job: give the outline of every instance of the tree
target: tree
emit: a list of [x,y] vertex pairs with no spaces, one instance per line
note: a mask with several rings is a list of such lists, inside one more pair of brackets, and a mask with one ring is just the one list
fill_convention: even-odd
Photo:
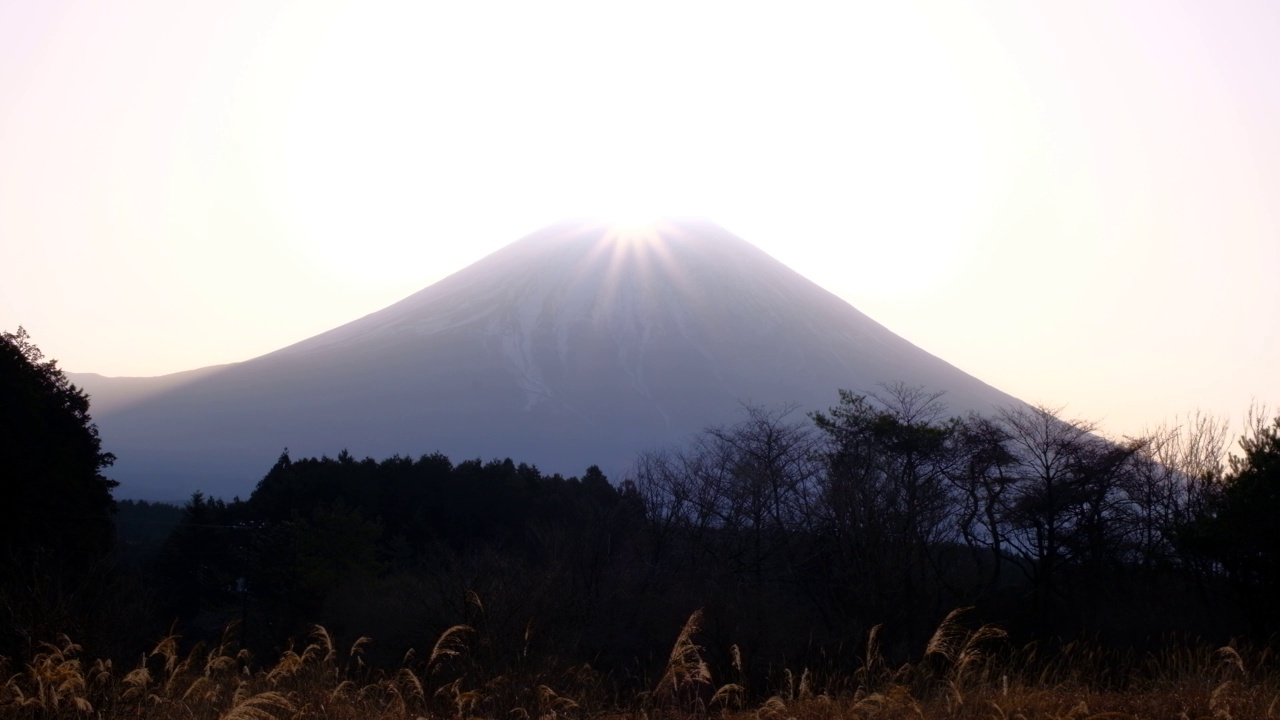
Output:
[[957,429],[957,448],[961,461],[954,465],[950,474],[952,484],[957,488],[958,529],[970,552],[975,571],[983,576],[980,591],[995,593],[1001,586],[1007,544],[1005,518],[1012,487],[1017,480],[1013,474],[1019,459],[1010,451],[1011,435],[1001,423],[991,418],[972,413]]
[[115,505],[110,491],[118,484],[101,474],[116,458],[102,451],[98,432],[89,415],[89,395],[69,382],[54,360],[46,360],[21,326],[16,333],[0,333],[0,467],[4,468],[4,502],[0,504],[0,550],[10,562],[41,552],[53,552],[63,562],[98,558],[111,547],[114,533],[111,517]]
[[831,585],[837,592],[836,600],[867,623],[894,622],[906,628],[908,622],[921,620],[935,602],[942,568],[937,550],[957,540],[957,505],[949,479],[957,462],[956,441],[959,422],[945,419],[946,407],[940,400],[942,393],[900,384],[884,386],[882,395],[863,396],[840,389],[840,404],[825,413],[813,413],[813,420],[826,439],[821,455],[825,470],[822,492],[822,532],[831,567]]
[[156,567],[164,583],[168,609],[184,619],[195,617],[200,612],[234,605],[236,599],[234,589],[237,577],[243,576],[245,561],[241,528],[232,524],[226,503],[216,498],[206,498],[202,492],[195,492],[182,509],[182,520],[165,541]]
[[1240,595],[1243,607],[1258,633],[1270,633],[1280,630],[1280,557],[1280,459],[1280,416],[1267,423],[1260,410],[1250,413],[1248,432],[1239,441],[1243,456],[1232,456],[1218,493],[1210,500],[1205,511],[1188,532],[1188,543],[1221,564]]
[[301,627],[300,623],[314,621],[324,605],[342,588],[367,582],[378,576],[385,568],[379,557],[378,545],[384,532],[381,523],[366,517],[359,508],[349,507],[339,501],[331,505],[322,503],[305,514],[297,511],[286,521],[268,526],[259,533],[253,553],[253,565],[247,577],[251,591],[264,597],[270,605],[269,614],[284,627]]
[[1225,472],[1229,424],[1227,420],[1197,411],[1173,423],[1166,423],[1146,433],[1148,440],[1125,484],[1125,491],[1132,506],[1133,543],[1139,564],[1146,569],[1186,568],[1195,559],[1178,548],[1178,533],[1203,512]]
[[704,435],[703,449],[709,451],[715,467],[722,468],[727,481],[716,486],[722,494],[723,528],[737,540],[734,556],[726,559],[760,583],[768,570],[790,574],[795,572],[794,542],[798,533],[808,529],[813,520],[813,491],[820,468],[814,457],[816,439],[807,425],[788,419],[795,407],[772,410],[744,403],[746,418],[734,425],[709,428]]
[[102,452],[97,431],[90,418],[88,395],[70,384],[54,360],[46,360],[21,326],[16,333],[0,332],[0,493],[0,636],[0,655],[21,656],[41,641],[54,639],[56,633],[73,633],[78,640],[91,642],[107,624],[98,620],[109,604],[100,596],[106,586],[103,560],[111,549],[114,537],[112,488],[117,484],[100,472],[112,463],[114,455]]
[[1112,442],[1100,436],[1094,423],[1063,420],[1058,409],[1039,407],[1008,407],[998,415],[1007,437],[1006,446],[1016,459],[1009,476],[1013,479],[1004,510],[1006,544],[1022,556],[1021,566],[1032,586],[1034,608],[1039,622],[1047,629],[1058,608],[1082,605],[1068,598],[1068,584],[1081,592],[1080,582],[1068,583],[1069,569],[1084,568],[1086,572],[1074,574],[1077,581],[1088,580],[1095,587],[1121,558],[1128,523],[1123,516],[1128,499],[1122,489],[1132,460],[1142,449],[1145,441]]
[[[707,606],[712,614],[735,628],[734,641],[745,650],[781,646],[781,638],[802,633],[778,615],[777,608],[795,605],[799,579],[812,563],[811,536],[820,464],[816,459],[817,436],[804,420],[792,417],[795,407],[769,408],[743,403],[744,418],[731,425],[712,426],[693,436],[684,448],[642,454],[635,469],[635,484],[645,506],[648,534],[647,587],[656,589],[657,600],[667,607]],[[689,587],[699,588],[694,596],[686,593]]]

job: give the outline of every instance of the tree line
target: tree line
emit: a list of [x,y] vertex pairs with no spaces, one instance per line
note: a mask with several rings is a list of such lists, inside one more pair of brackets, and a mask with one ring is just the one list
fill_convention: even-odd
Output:
[[246,500],[194,496],[181,509],[127,501],[114,517],[108,454],[101,452],[84,393],[69,385],[20,330],[0,343],[4,433],[0,433],[8,486],[0,582],[0,654],[17,659],[60,632],[125,658],[176,622],[187,639],[214,638],[233,622],[244,646],[269,651],[320,622],[337,635],[375,637],[368,658],[397,663],[410,646],[424,652],[443,630],[463,622],[484,632],[489,664],[551,658],[640,676],[663,661],[672,628],[703,607],[708,648],[736,647],[749,671],[840,663],[879,625],[885,649],[916,647],[949,611],[961,605],[1027,639],[1095,638],[1131,648],[1186,632],[1213,639],[1245,635],[1264,641],[1276,631],[1280,604],[1280,543],[1274,519],[1280,507],[1280,420],[1253,413],[1236,456],[1228,456],[1226,423],[1199,415],[1141,438],[1113,439],[1050,408],[1015,406],[986,415],[949,416],[938,392],[896,384],[865,395],[841,390],[833,408],[805,416],[793,408],[743,406],[737,422],[706,429],[678,447],[645,452],[621,480],[612,484],[595,466],[570,479],[510,460],[454,462],[440,454],[382,459],[280,457]]

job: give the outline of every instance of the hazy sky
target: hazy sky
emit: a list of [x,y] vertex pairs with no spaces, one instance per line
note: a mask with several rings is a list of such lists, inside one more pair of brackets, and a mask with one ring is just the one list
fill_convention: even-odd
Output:
[[1057,406],[1123,434],[1197,408],[1237,416],[1253,399],[1280,402],[1280,2],[870,2],[866,3],[346,2],[255,0],[0,1],[0,329],[24,327],[64,369],[116,375],[158,374],[254,357],[379,309],[549,222],[568,216],[700,215],[719,222],[925,349],[1016,396]]

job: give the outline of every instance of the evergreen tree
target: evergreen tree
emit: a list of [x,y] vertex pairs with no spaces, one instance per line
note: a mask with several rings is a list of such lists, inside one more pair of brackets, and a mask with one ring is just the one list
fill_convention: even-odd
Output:
[[90,420],[88,394],[69,382],[54,360],[46,360],[21,326],[16,333],[0,333],[0,464],[5,501],[0,504],[0,552],[11,563],[37,552],[53,552],[61,561],[94,560],[110,548],[114,534],[111,517],[115,505],[110,491],[118,484],[101,473],[115,460],[112,454],[103,452],[96,426]]
[[110,603],[102,596],[107,587],[106,559],[114,540],[112,488],[117,484],[101,473],[115,458],[101,450],[97,429],[90,420],[88,395],[69,382],[54,360],[46,360],[21,326],[16,333],[0,332],[0,532],[0,655],[20,658],[59,633],[71,633],[82,642],[93,642],[104,628],[99,618]]

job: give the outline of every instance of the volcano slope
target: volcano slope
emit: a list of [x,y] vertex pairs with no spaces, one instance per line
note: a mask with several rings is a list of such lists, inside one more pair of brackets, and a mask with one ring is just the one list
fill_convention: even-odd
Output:
[[839,387],[869,393],[879,384],[900,382],[942,391],[952,413],[991,410],[1017,401],[906,341],[747,242],[706,221],[680,220],[627,231],[592,222],[567,222],[538,231],[385,309],[275,352],[243,362],[149,379],[71,375],[90,394],[105,448],[118,456],[112,475],[122,483],[117,496],[177,500],[197,489],[219,497],[246,496],[285,447],[295,456],[333,455],[345,448],[358,457],[444,453],[454,460],[507,457],[568,475],[597,463],[617,480],[637,452],[678,442],[709,425],[732,422],[744,401],[771,407],[794,404],[806,412],[834,405]]

